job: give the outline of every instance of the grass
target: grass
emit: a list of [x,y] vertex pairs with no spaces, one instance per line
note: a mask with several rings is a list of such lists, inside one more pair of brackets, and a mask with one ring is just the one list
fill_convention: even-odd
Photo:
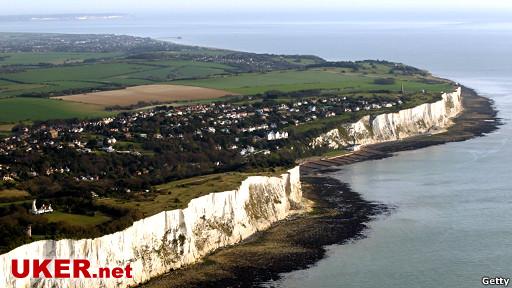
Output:
[[111,220],[111,218],[97,211],[94,216],[90,216],[77,214],[72,214],[58,211],[54,211],[53,213],[44,214],[43,216],[47,219],[49,223],[64,222],[67,224],[79,226],[93,226],[98,225]]
[[10,123],[28,120],[41,120],[56,119],[79,118],[88,118],[103,117],[114,114],[111,112],[104,111],[101,106],[55,100],[40,98],[10,98],[6,99],[0,99],[0,123]]
[[111,78],[112,77],[117,77],[146,70],[156,69],[153,67],[137,64],[123,63],[109,63],[105,64],[83,65],[78,65],[58,67],[37,69],[31,69],[26,71],[4,75],[6,79],[22,82],[30,83],[34,82],[38,83],[42,82],[65,81],[75,81],[80,80],[84,82],[89,81],[99,81]]
[[121,151],[135,151],[147,156],[153,156],[156,154],[153,151],[144,149],[142,143],[129,141],[117,141],[113,146],[114,149]]
[[[234,68],[227,65],[203,62],[183,61],[152,61],[130,60],[120,58],[110,60],[104,63],[94,63],[90,64],[84,63],[51,67],[26,67],[22,70],[17,72],[0,73],[0,98],[12,97],[30,93],[42,93],[61,94],[65,91],[82,89],[86,88],[93,89],[99,89],[104,87],[123,86],[130,86],[165,82],[175,79],[184,79],[208,77],[214,75],[225,74]],[[71,59],[75,56],[81,59],[85,57],[92,58],[112,57],[117,54],[99,53],[88,53],[84,55],[71,53],[51,53],[47,54],[27,53],[20,53],[20,55],[14,54],[0,62],[0,66],[9,63],[33,63],[47,60],[60,61],[64,59]]]
[[[150,109],[161,106],[172,106],[176,107],[183,106],[195,105],[206,104],[210,104],[216,102],[222,102],[233,99],[233,98],[237,96],[226,96],[218,98],[203,99],[195,100],[179,101],[175,101],[168,103],[157,104],[134,109],[139,111],[141,110],[145,110]],[[241,102],[236,104],[245,104],[249,102],[245,100],[246,101],[242,101]]]
[[[130,86],[159,83],[179,84],[219,89],[247,95],[262,93],[271,90],[279,90],[285,92],[316,89],[321,90],[329,90],[351,97],[374,97],[372,90],[388,90],[390,95],[398,95],[402,83],[409,94],[424,90],[428,91],[427,95],[418,95],[406,104],[414,106],[430,100],[435,93],[451,90],[450,83],[426,83],[426,80],[435,80],[431,76],[407,75],[397,75],[389,74],[391,65],[378,64],[374,65],[366,64],[358,71],[346,68],[318,68],[303,70],[287,70],[264,73],[247,73],[227,75],[233,70],[232,66],[217,63],[190,61],[126,59],[119,55],[111,53],[0,53],[7,57],[0,61],[0,65],[13,64],[32,64],[43,62],[58,64],[73,62],[93,58],[108,59],[100,63],[77,63],[44,68],[36,68],[29,66],[24,70],[16,72],[0,73],[0,99],[0,112],[0,123],[11,123],[27,120],[44,120],[60,118],[82,118],[101,117],[112,114],[102,110],[101,106],[44,99],[24,98],[6,98],[29,93],[38,93],[61,94],[67,91],[82,89],[93,89],[118,86]],[[300,133],[340,119],[322,120],[292,128]],[[383,85],[374,83],[374,79],[390,77],[396,80],[394,84]],[[201,103],[209,103],[217,100],[207,100],[194,102],[179,102],[174,105]],[[298,58],[303,65],[314,60]],[[0,131],[0,136],[8,135],[8,131]],[[287,61],[295,61],[295,57],[287,57]],[[176,80],[174,79],[200,78],[202,79]],[[217,51],[211,53],[227,53]],[[281,101],[288,99],[277,99]]]
[[446,91],[450,89],[450,85],[445,83],[437,84],[428,84],[423,82],[416,76],[396,76],[397,80],[395,84],[383,85],[373,83],[374,79],[379,78],[384,76],[389,77],[393,75],[378,73],[372,74],[356,73],[352,72],[348,73],[343,73],[341,69],[327,69],[312,69],[304,71],[295,70],[277,71],[266,73],[248,73],[230,76],[221,76],[205,79],[197,80],[175,81],[171,82],[176,84],[200,86],[211,88],[222,89],[242,94],[256,94],[265,92],[271,90],[279,90],[285,92],[304,90],[321,89],[333,89],[342,90],[346,92],[359,91],[379,90],[383,89],[399,91],[403,82],[406,91],[420,91],[423,89],[434,92]]
[[334,123],[339,123],[346,122],[351,119],[351,115],[347,113],[344,113],[344,114],[332,117],[324,118],[309,122],[304,123],[297,126],[290,126],[289,130],[293,130],[296,133],[303,133],[313,129],[319,129],[324,127],[327,125]]
[[0,200],[5,199],[21,198],[30,196],[30,194],[26,191],[14,189],[6,189],[4,190],[0,190]]
[[[228,73],[226,71],[232,70],[232,67],[223,64],[185,61],[169,61],[162,61],[154,62],[154,64],[163,67],[154,70],[150,70],[142,72],[130,74],[127,78],[132,79],[137,79],[159,81],[167,81],[178,78],[204,78],[213,75],[224,74]],[[147,64],[152,64],[153,62],[141,62]]]
[[[42,62],[59,63],[78,61],[88,58],[107,58],[107,62],[97,63],[78,63],[45,68],[27,67],[21,71],[0,74],[0,97],[10,97],[30,93],[46,93],[61,94],[65,91],[88,88],[92,89],[117,86],[129,86],[171,82],[177,84],[223,89],[242,94],[255,94],[272,90],[291,91],[317,89],[342,89],[346,91],[366,91],[374,89],[388,89],[398,91],[402,82],[408,91],[418,91],[426,89],[432,92],[437,92],[449,89],[446,84],[425,84],[418,76],[399,76],[388,74],[389,66],[383,65],[369,66],[359,72],[353,72],[349,69],[343,68],[319,68],[302,71],[296,70],[277,71],[265,73],[245,73],[237,75],[228,75],[235,69],[231,66],[222,64],[205,62],[170,60],[159,61],[116,58],[116,53],[10,53],[0,64],[18,63],[31,64]],[[397,78],[396,84],[382,85],[373,83],[374,78],[393,77]],[[302,59],[304,65],[312,61],[307,59]],[[293,62],[291,58],[286,60]]]
[[18,201],[13,201],[0,203],[0,207],[3,207],[13,205],[19,205],[27,203],[30,203],[34,200],[22,200]]
[[36,65],[41,63],[45,63],[49,64],[58,65],[69,63],[73,63],[82,62],[87,59],[95,59],[108,58],[115,57],[120,55],[120,53],[79,53],[57,52],[46,52],[42,53],[28,52],[20,52],[18,53],[0,53],[0,66],[9,65]]
[[145,193],[139,193],[137,201],[131,199],[127,200],[123,199],[105,198],[96,200],[98,204],[141,211],[146,216],[154,215],[162,211],[186,208],[188,204],[192,199],[216,192],[228,191],[237,189],[243,180],[250,176],[258,175],[263,176],[278,176],[286,171],[278,168],[274,171],[251,173],[231,172],[219,174],[214,174],[201,176],[175,181],[160,185],[154,187],[157,192]]
[[290,56],[282,58],[283,57],[274,57],[275,60],[284,60],[288,62],[289,63],[294,64],[307,65],[314,64],[317,62],[314,60],[309,58],[305,58],[299,57],[298,58],[291,56]]
[[143,150],[142,148],[142,144],[137,142],[125,141],[119,141],[115,143],[113,147],[117,150],[134,150],[139,151]]
[[11,129],[16,125],[12,124],[0,124],[0,134],[4,133],[5,134],[11,134],[9,133],[13,130]]

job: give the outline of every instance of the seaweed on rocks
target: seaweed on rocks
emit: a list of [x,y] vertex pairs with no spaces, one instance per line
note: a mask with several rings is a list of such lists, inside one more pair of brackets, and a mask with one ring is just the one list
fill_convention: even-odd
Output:
[[367,222],[377,215],[389,212],[389,208],[381,204],[369,202],[350,189],[349,185],[327,176],[319,175],[302,177],[304,197],[313,201],[314,206],[311,212],[285,220],[265,231],[258,233],[246,241],[236,246],[221,249],[206,257],[203,262],[186,268],[173,271],[161,277],[152,280],[140,287],[261,287],[264,282],[279,278],[279,274],[299,269],[307,268],[325,256],[325,245],[342,244],[347,241],[364,237]]

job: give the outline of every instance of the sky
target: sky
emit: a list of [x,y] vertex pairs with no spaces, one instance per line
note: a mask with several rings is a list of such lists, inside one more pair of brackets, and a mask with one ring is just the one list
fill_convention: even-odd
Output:
[[502,0],[429,0],[425,1],[409,0],[13,0],[0,0],[1,15],[77,13],[186,13],[239,12],[247,13],[266,12],[280,13],[305,12],[312,13],[326,11],[397,11],[455,11],[462,11],[478,13],[512,12],[512,1]]

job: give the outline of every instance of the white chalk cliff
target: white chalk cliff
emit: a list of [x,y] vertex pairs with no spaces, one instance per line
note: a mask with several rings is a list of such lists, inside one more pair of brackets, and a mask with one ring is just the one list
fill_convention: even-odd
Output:
[[355,145],[356,146],[372,144],[388,141],[396,140],[428,133],[433,134],[441,132],[453,124],[452,119],[458,115],[463,109],[462,102],[461,89],[459,86],[453,93],[442,93],[442,99],[433,103],[427,103],[408,109],[401,110],[396,113],[390,113],[382,114],[372,117],[368,115],[363,117],[355,123],[347,124],[323,134],[312,141],[311,146],[316,147],[327,146],[334,149]]
[[[215,193],[194,199],[189,204],[187,208],[163,212],[136,222],[131,227],[119,232],[94,239],[72,240],[43,240],[24,245],[0,256],[0,288],[25,288],[32,287],[43,288],[62,287],[85,288],[109,288],[133,286],[174,269],[199,261],[202,257],[218,248],[238,243],[260,230],[266,229],[273,223],[283,219],[301,209],[302,194],[299,171],[299,166],[278,177],[252,176],[243,181],[238,190]],[[108,279],[16,279],[11,273],[11,259],[87,259],[91,261],[90,273],[95,273],[99,267],[124,267],[130,262],[134,278]]]

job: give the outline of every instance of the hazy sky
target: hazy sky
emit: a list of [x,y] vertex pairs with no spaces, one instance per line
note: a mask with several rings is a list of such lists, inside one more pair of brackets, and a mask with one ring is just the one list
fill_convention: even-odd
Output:
[[512,1],[502,0],[427,0],[421,1],[409,0],[288,0],[0,0],[0,15],[31,14],[74,13],[100,13],[109,12],[136,13],[159,12],[164,13],[229,11],[256,12],[279,12],[288,13],[298,11],[306,12],[325,11],[369,10],[378,11],[383,9],[396,10],[431,11],[452,11],[463,10],[491,12],[491,11],[512,12]]

